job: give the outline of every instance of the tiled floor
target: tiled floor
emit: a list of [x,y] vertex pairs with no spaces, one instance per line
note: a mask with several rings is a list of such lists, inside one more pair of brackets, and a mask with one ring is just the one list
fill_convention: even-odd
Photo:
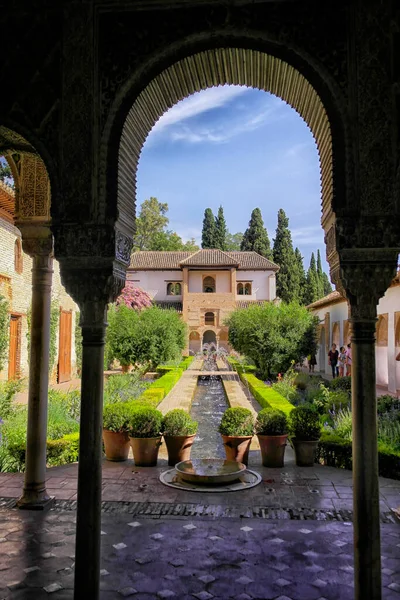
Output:
[[[353,593],[352,526],[347,522],[285,521],[265,521],[257,519],[161,518],[132,517],[123,512],[103,515],[102,528],[101,600],[109,600],[127,597],[136,600],[149,600],[163,598],[210,600],[214,599],[352,600]],[[0,512],[0,598],[41,600],[50,597],[56,600],[64,600],[73,598],[75,511],[35,514],[6,510]],[[400,568],[399,525],[382,525],[383,600],[400,599]]]

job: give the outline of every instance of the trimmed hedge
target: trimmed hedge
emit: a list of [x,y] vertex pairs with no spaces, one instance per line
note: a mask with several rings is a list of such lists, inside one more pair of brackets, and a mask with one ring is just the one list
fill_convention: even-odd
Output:
[[[352,442],[345,440],[334,434],[323,433],[320,440],[316,454],[316,462],[337,468],[352,470]],[[400,453],[395,453],[388,450],[382,446],[378,446],[378,450],[379,476],[400,480]]]
[[136,401],[138,405],[156,408],[159,404],[177,383],[183,374],[183,369],[174,367],[174,369],[169,371],[151,384]]
[[257,371],[257,367],[254,365],[249,365],[243,364],[237,360],[232,357],[227,357],[227,362],[231,365],[232,369],[236,371],[239,375],[243,373],[254,373]]
[[156,369],[156,373],[157,372],[161,374],[165,374],[174,370],[178,368],[178,369],[182,369],[183,371],[187,370],[187,369],[193,361],[194,360],[194,356],[188,356],[179,363],[178,365],[170,364],[159,365]]
[[[46,463],[48,467],[59,466],[61,465],[78,461],[79,447],[79,433],[71,433],[73,434],[68,434],[59,439],[53,440],[47,440]],[[9,453],[10,457],[13,462],[14,470],[22,473],[25,469],[26,445],[24,441],[23,443],[9,446]]]
[[290,414],[294,407],[289,401],[271,387],[269,387],[251,373],[238,373],[243,383],[248,386],[251,393],[263,408],[271,408],[281,410],[287,416]]

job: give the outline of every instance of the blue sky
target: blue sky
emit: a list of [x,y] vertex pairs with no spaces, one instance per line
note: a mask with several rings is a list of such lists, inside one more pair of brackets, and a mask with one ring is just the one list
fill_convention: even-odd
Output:
[[311,133],[305,123],[295,111],[278,98],[263,91],[236,86],[223,86],[196,93],[175,105],[157,122],[147,139],[142,151],[138,171],[137,192],[138,208],[144,199],[154,196],[169,206],[170,229],[174,230],[185,240],[193,236],[200,243],[202,222],[205,208],[211,207],[216,215],[219,205],[223,206],[228,228],[233,233],[246,230],[253,207],[260,207],[272,243],[275,233],[278,209],[283,207],[288,217],[294,245],[299,247],[304,257],[305,267],[308,268],[311,252],[320,249],[324,267],[327,271],[322,228],[320,224],[321,208],[319,163],[317,149]]

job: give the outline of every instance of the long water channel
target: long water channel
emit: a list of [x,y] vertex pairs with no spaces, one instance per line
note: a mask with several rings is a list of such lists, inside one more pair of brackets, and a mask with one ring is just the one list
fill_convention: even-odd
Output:
[[225,458],[225,453],[221,438],[218,429],[223,413],[228,406],[221,378],[218,376],[215,362],[211,359],[207,359],[204,364],[203,370],[210,371],[216,370],[216,375],[211,375],[199,376],[191,410],[191,415],[198,423],[198,432],[193,445],[191,455],[192,458]]

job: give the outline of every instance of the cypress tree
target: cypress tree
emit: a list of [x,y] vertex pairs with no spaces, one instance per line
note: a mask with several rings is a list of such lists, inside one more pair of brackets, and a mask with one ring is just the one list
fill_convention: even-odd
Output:
[[214,216],[212,211],[209,207],[205,211],[204,215],[202,233],[202,249],[211,248],[211,249],[215,247],[216,228]]
[[324,283],[322,265],[320,251],[318,248],[317,253],[317,263],[316,270],[317,274],[318,294],[319,298],[321,298],[325,295],[324,292]]
[[281,298],[283,302],[290,302],[298,299],[299,290],[297,284],[298,280],[295,255],[293,248],[291,234],[289,227],[289,221],[283,209],[278,210],[278,221],[274,243],[273,254],[273,261],[278,264],[280,268],[276,275],[276,280],[277,296]]
[[252,212],[248,227],[245,232],[240,247],[241,251],[254,251],[268,259],[273,260],[269,237],[263,221],[261,212],[259,208],[255,208]]
[[216,216],[215,221],[215,245],[214,247],[224,251],[226,250],[226,243],[227,229],[223,209],[221,205],[218,210],[217,218]]
[[332,288],[328,275],[324,272],[323,273],[322,277],[323,281],[323,295],[325,296],[329,294],[333,291]]
[[306,285],[307,280],[304,268],[303,259],[300,250],[296,246],[295,253],[295,266],[297,273],[298,296],[297,299],[300,304],[304,304],[305,299]]
[[313,252],[310,261],[310,265],[307,274],[306,292],[305,299],[306,304],[310,304],[314,302],[320,298],[318,291],[318,280],[315,256]]

